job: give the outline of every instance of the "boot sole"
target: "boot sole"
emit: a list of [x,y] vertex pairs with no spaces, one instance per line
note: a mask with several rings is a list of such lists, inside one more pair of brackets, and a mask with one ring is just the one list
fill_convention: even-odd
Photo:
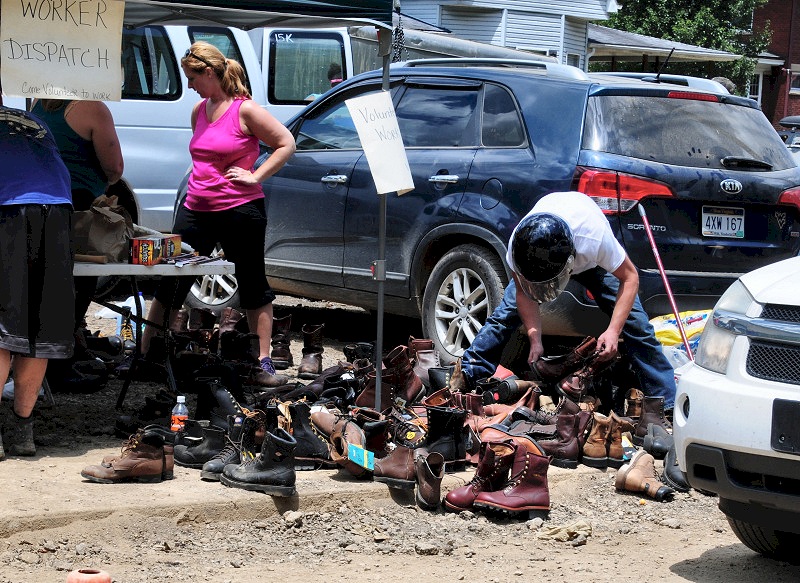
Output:
[[220,475],[220,482],[227,486],[243,489],[250,491],[260,491],[272,496],[283,497],[291,497],[296,495],[298,490],[293,486],[280,486],[265,484],[257,484],[239,481],[231,479],[224,475]]
[[196,463],[187,463],[181,462],[176,459],[175,458],[174,464],[178,466],[193,469],[202,469],[202,468],[205,463],[206,462]]
[[81,472],[81,476],[86,479],[93,482],[98,483],[110,484],[130,482],[149,483],[159,483],[166,479],[172,479],[172,476],[164,477],[164,474],[160,473],[156,475],[144,476],[127,476],[114,480],[97,477]]
[[610,458],[609,456],[608,461],[608,466],[612,468],[617,469],[621,468],[626,462],[626,460],[622,459]]
[[520,508],[512,508],[499,505],[490,504],[483,502],[475,502],[474,507],[480,509],[494,512],[498,512],[512,516],[515,516],[522,513],[539,511],[550,512],[550,506],[527,506]]
[[450,512],[454,512],[459,513],[457,512],[472,511],[474,506],[464,507],[459,507],[451,504],[445,499],[443,505],[445,510]]
[[275,360],[273,357],[273,365],[276,370],[285,370],[293,366],[292,362],[287,361]]
[[405,490],[414,490],[417,481],[409,480],[405,480],[380,476],[374,477],[373,476],[373,480],[377,482],[385,483],[391,488]]
[[590,457],[583,455],[581,459],[582,464],[588,467],[599,469],[606,469],[609,465],[609,458],[607,457],[600,458]]
[[553,457],[550,462],[551,465],[562,468],[567,469],[576,469],[578,465],[577,460],[569,460],[557,458]]
[[327,460],[311,458],[299,458],[295,457],[294,469],[297,471],[308,471],[320,469],[334,469],[339,466],[331,460]]
[[219,482],[220,480],[221,473],[218,473],[206,471],[201,471],[200,476],[202,480],[211,481],[215,481]]

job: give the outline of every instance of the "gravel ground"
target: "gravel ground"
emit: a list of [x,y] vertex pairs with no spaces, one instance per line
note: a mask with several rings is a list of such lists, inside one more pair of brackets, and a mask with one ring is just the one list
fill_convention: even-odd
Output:
[[[196,470],[176,469],[176,480],[159,484],[96,485],[83,482],[72,468],[84,458],[94,462],[118,449],[120,438],[113,436],[114,405],[121,381],[112,379],[103,390],[91,394],[55,393],[56,407],[40,407],[36,434],[41,448],[37,458],[0,461],[0,489],[9,500],[0,517],[0,583],[40,583],[65,580],[69,571],[84,566],[108,571],[116,582],[199,581],[242,583],[279,579],[286,583],[305,583],[312,578],[354,581],[463,581],[496,582],[512,580],[565,581],[584,583],[622,579],[695,582],[768,581],[779,583],[800,580],[799,568],[761,558],[736,541],[714,499],[691,490],[663,503],[614,490],[614,470],[549,468],[551,507],[549,515],[517,520],[469,512],[460,514],[421,511],[411,500],[376,483],[358,481],[333,470],[298,473],[299,503],[284,507],[262,494],[228,489],[219,484],[200,481]],[[346,343],[374,338],[374,322],[367,313],[338,305],[302,302],[281,298],[276,313],[293,313],[293,330],[303,323],[326,323],[325,367],[344,357],[340,351]],[[415,322],[392,321],[384,346],[388,349],[418,333]],[[139,406],[160,385],[132,382],[125,407]],[[472,476],[471,471],[445,476],[444,490],[460,486]],[[224,499],[230,491],[230,502],[213,508],[196,501]],[[114,510],[91,516],[92,497],[98,509],[108,503]],[[296,333],[291,347],[298,363],[302,344]],[[90,329],[109,324],[90,321]]]

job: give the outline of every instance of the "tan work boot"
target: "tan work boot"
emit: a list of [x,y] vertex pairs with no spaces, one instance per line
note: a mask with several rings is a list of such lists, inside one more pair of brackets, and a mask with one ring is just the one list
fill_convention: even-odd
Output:
[[659,479],[655,469],[653,456],[642,450],[638,450],[629,463],[624,465],[618,470],[615,481],[615,489],[638,493],[644,493],[648,496],[658,501],[669,500],[674,494],[674,490],[663,484]]
[[595,411],[593,414],[592,426],[583,448],[582,455],[582,463],[589,467],[605,469],[608,465],[608,440],[611,427],[611,418]]
[[152,431],[140,430],[129,439],[123,446],[121,456],[111,460],[105,460],[99,465],[88,466],[82,470],[81,476],[91,481],[101,483],[115,483],[132,481],[141,482],[160,482],[164,479],[173,479],[173,456],[166,456],[164,437],[160,434]]

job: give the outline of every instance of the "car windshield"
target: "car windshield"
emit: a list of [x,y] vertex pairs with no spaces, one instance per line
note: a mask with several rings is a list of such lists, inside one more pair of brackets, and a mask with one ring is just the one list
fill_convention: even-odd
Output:
[[[787,149],[761,111],[749,107],[710,101],[635,95],[598,95],[589,99],[582,146],[585,149],[610,153],[674,165],[708,168],[730,168],[730,159],[752,161],[750,168],[760,170],[767,168],[782,170],[795,166]],[[723,158],[728,160],[727,166],[722,163]]]

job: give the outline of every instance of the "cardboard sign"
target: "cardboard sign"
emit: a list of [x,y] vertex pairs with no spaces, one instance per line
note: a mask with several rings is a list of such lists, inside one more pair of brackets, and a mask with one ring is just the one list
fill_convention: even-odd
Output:
[[0,21],[0,70],[4,95],[28,98],[120,101],[121,96],[122,74],[121,49],[124,2],[119,0],[0,0],[2,4],[2,17]]
[[345,101],[357,131],[379,194],[396,191],[400,195],[413,190],[414,185],[390,94],[384,90]]

